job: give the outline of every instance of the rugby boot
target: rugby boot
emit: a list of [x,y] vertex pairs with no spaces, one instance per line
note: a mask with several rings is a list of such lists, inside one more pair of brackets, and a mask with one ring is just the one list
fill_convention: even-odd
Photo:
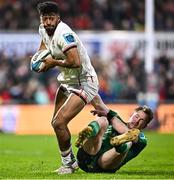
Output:
[[73,161],[75,162],[70,162],[69,164],[65,165],[61,164],[63,165],[61,166],[57,169],[53,172],[55,172],[59,174],[71,174],[78,170],[79,167],[78,166],[77,161]]
[[119,145],[130,141],[134,141],[138,136],[140,132],[140,130],[138,129],[132,129],[130,130],[129,130],[125,133],[111,138],[110,140],[110,144],[114,146],[118,146]]
[[91,137],[93,131],[92,127],[88,126],[85,128],[80,132],[79,131],[78,137],[75,143],[75,146],[79,148],[80,147],[82,147],[89,137]]
[[72,151],[71,150],[69,155],[65,157],[61,157],[62,159],[62,166],[55,170],[54,172],[58,173],[59,174],[71,174],[75,172],[77,169],[78,171],[79,166],[78,168],[78,164]]

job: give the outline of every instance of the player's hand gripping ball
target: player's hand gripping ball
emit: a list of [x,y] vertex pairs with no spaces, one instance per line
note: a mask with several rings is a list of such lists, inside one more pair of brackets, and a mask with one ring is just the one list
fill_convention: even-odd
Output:
[[49,50],[45,49],[46,50],[40,50],[34,54],[31,60],[30,65],[31,70],[37,72],[44,66],[44,64],[43,60],[49,56],[51,56],[51,52]]

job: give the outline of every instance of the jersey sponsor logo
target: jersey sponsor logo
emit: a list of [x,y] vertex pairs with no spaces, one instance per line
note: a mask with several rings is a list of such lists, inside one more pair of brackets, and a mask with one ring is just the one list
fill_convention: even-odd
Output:
[[64,34],[63,36],[65,40],[68,44],[74,42],[75,42],[74,36],[71,34]]

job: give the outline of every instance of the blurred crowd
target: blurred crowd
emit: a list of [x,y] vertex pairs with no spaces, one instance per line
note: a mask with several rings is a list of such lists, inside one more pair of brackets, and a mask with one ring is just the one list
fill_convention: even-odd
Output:
[[[81,0],[70,0],[66,1],[62,0],[53,0],[58,3],[61,11],[61,16],[62,20],[69,24],[73,29],[78,30],[127,30],[144,31],[145,25],[145,0]],[[37,30],[39,22],[38,14],[36,9],[37,3],[44,0],[32,0],[28,1],[24,0],[0,0],[0,15],[4,18],[0,22],[0,29],[13,30],[19,30],[17,29],[26,30]],[[155,30],[160,31],[174,31],[174,23],[173,19],[174,15],[174,0],[154,0],[155,14]]]
[[[174,100],[174,60],[163,56],[157,59],[156,59],[153,73],[146,75],[144,67],[144,61],[138,57],[136,50],[131,57],[126,59],[121,53],[116,53],[114,57],[107,61],[102,61],[99,56],[94,54],[91,58],[93,64],[97,72],[99,78],[100,84],[100,90],[99,92],[101,96],[106,103],[130,102],[130,103],[138,101],[140,103],[148,100],[156,103],[159,101]],[[54,102],[54,97],[58,83],[56,77],[59,72],[58,68],[55,68],[44,73],[39,73],[31,72],[29,62],[30,64],[30,60],[29,55],[23,58],[11,57],[7,57],[1,51],[0,58],[0,104],[12,104],[16,103],[29,104],[45,104]]]
[[174,13],[174,1],[172,0],[155,0],[155,20],[154,18],[155,26],[155,30],[158,31],[173,31],[174,29],[174,19],[173,21]]
[[[144,0],[139,1],[135,0],[101,0],[70,0],[66,1],[62,0],[53,0],[58,3],[61,11],[61,16],[62,20],[69,24],[73,29],[77,30],[84,30],[88,29],[99,30],[111,30],[115,29],[120,30],[144,30]],[[38,14],[36,9],[37,3],[43,0],[32,0],[28,1],[24,0],[0,0],[0,13],[1,17],[4,17],[0,24],[0,29],[7,29],[12,30],[21,29],[25,29],[38,30],[39,19]]]
[[163,54],[161,57],[155,59],[154,70],[149,74],[145,72],[144,60],[139,57],[137,52],[135,51],[130,58],[125,58],[123,54],[119,53],[116,53],[114,58],[108,61],[101,62],[97,57],[93,57],[93,61],[94,66],[97,71],[99,77],[100,83],[100,94],[105,102],[110,102],[108,103],[117,102],[133,102],[137,101],[141,104],[149,104],[150,106],[155,108],[159,102],[173,102],[174,98],[174,59],[169,58]]
[[53,69],[48,72],[42,73],[37,73],[31,72],[30,67],[30,54],[26,55],[26,57],[7,57],[2,51],[0,54],[0,104],[44,104],[51,103],[54,101],[54,97],[58,86],[56,78],[57,74],[58,73],[56,69]]

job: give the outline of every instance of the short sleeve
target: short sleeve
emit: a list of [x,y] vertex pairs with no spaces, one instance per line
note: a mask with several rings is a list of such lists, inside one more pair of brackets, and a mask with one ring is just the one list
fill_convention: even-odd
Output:
[[72,33],[63,33],[60,38],[58,42],[59,47],[60,47],[63,53],[70,49],[70,48],[77,47],[77,39],[76,39],[74,34]]

